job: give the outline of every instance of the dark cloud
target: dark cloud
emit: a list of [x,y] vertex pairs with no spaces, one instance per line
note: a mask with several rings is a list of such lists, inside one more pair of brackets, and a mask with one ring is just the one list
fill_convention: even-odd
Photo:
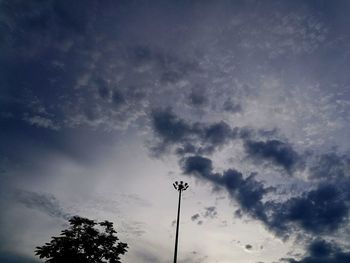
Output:
[[218,214],[215,206],[211,206],[209,207],[205,207],[205,212],[204,210],[203,217],[206,218],[213,218],[217,217]]
[[64,219],[68,219],[73,216],[72,215],[64,211],[64,210],[60,205],[58,200],[53,195],[49,194],[45,194],[41,193],[41,194],[33,192],[21,190],[17,190],[15,196],[15,200],[19,202],[27,207],[31,209],[35,209],[39,211],[43,212],[52,217],[60,218]]
[[317,156],[317,160],[316,160],[314,165],[310,169],[310,178],[313,179],[332,181],[346,178],[350,178],[350,160],[348,156],[344,155],[340,156],[334,152],[330,153],[324,154],[323,155]]
[[118,90],[114,90],[113,92],[112,99],[113,104],[117,107],[119,107],[125,104],[125,99],[123,94]]
[[192,217],[191,215],[191,220],[194,221],[198,220],[200,216],[198,213],[196,215],[195,213]]
[[213,169],[212,161],[208,158],[207,158],[200,156],[190,156],[183,160],[182,168],[184,173],[187,174],[194,174],[198,176],[199,177],[207,178],[211,178]]
[[221,174],[216,174],[212,173],[213,168],[211,159],[199,156],[192,156],[183,160],[182,168],[185,174],[193,174],[200,178],[207,180],[219,186],[225,187],[233,198],[241,205],[242,209],[250,213],[253,217],[257,217],[261,219],[266,220],[264,213],[264,207],[262,203],[262,199],[265,193],[269,192],[271,189],[264,188],[263,184],[255,180],[255,175],[253,174],[246,178],[239,172],[233,169],[226,170]]
[[269,161],[278,166],[283,167],[286,171],[291,172],[294,170],[300,161],[300,157],[294,150],[290,144],[279,141],[278,140],[258,141],[247,140],[244,145],[245,149],[248,154],[248,156],[258,161]]
[[222,121],[211,123],[190,122],[178,117],[170,108],[165,109],[160,109],[152,111],[152,126],[154,131],[157,136],[155,146],[153,150],[160,154],[166,149],[176,147],[175,151],[181,158],[187,154],[212,154],[217,150],[235,140],[242,140],[247,156],[259,164],[269,163],[277,167],[281,167],[286,171],[291,174],[297,169],[301,169],[305,166],[302,157],[293,148],[291,144],[275,139],[268,139],[265,141],[257,141],[252,139],[256,137],[265,138],[277,137],[277,132],[275,129],[269,130],[256,130],[246,127],[240,128],[236,127],[232,128],[226,122]]
[[322,184],[316,189],[305,193],[301,196],[292,198],[274,208],[273,214],[273,218],[270,224],[272,228],[283,229],[286,231],[291,229],[291,224],[306,231],[314,234],[327,233],[331,233],[337,230],[347,222],[349,214],[349,205],[340,188],[334,185]]
[[242,218],[243,217],[242,210],[241,209],[237,209],[234,213],[234,216],[237,218]]
[[333,242],[332,243],[321,239],[314,239],[308,247],[305,257],[299,260],[288,258],[282,259],[281,261],[292,263],[343,263],[350,262],[350,251],[346,251],[344,250]]
[[172,112],[170,108],[164,110],[154,110],[152,113],[152,123],[154,131],[160,136],[164,144],[173,143],[177,143],[182,142],[188,140],[189,136],[193,134],[193,127],[192,127],[184,121],[180,119]]
[[109,88],[107,83],[102,79],[99,79],[97,82],[98,89],[98,93],[101,98],[105,100],[108,100],[110,97],[111,92]]
[[[223,188],[227,190],[231,198],[239,204],[240,208],[234,213],[238,217],[242,217],[244,212],[253,218],[262,221],[267,228],[280,237],[287,238],[295,233],[301,234],[306,233],[314,235],[333,233],[344,227],[349,218],[349,205],[350,195],[346,189],[350,185],[347,179],[348,160],[345,156],[331,155],[318,156],[314,162],[312,156],[301,156],[293,148],[291,144],[275,139],[276,129],[256,131],[248,128],[232,128],[224,122],[219,122],[211,124],[197,123],[192,123],[177,117],[170,109],[157,111],[158,116],[154,112],[153,117],[162,116],[162,122],[154,122],[153,127],[163,144],[177,147],[175,152],[179,155],[181,168],[184,174],[192,175],[201,180],[213,183],[214,189]],[[313,190],[303,189],[299,195],[286,199],[279,200],[279,198],[269,200],[268,193],[278,194],[275,188],[265,186],[263,182],[256,180],[256,174],[252,173],[246,176],[234,169],[228,169],[220,173],[215,173],[211,159],[201,156],[202,153],[213,153],[221,146],[234,139],[239,139],[243,141],[244,148],[249,158],[253,159],[258,164],[271,164],[276,167],[281,167],[290,174],[299,169],[304,169],[307,162],[316,164],[309,169],[311,178],[320,180],[322,178],[337,178],[342,179],[342,183],[321,184],[315,183]],[[260,137],[270,138],[265,140],[254,140]]]
[[183,143],[182,146],[178,147],[175,152],[176,154],[180,156],[184,156],[186,154],[195,154],[197,151],[197,149],[193,144],[189,143]]
[[341,188],[334,185],[320,185],[315,190],[307,191],[299,197],[294,197],[282,202],[269,201],[265,198],[266,194],[274,190],[274,188],[265,187],[262,182],[257,181],[254,173],[244,178],[241,173],[233,169],[229,169],[221,173],[214,173],[211,159],[200,156],[193,156],[182,159],[181,164],[184,174],[191,174],[202,180],[210,182],[215,186],[224,187],[229,193],[232,198],[239,204],[241,209],[236,211],[236,216],[241,217],[242,211],[247,213],[254,218],[260,220],[272,231],[281,236],[287,236],[293,232],[302,230],[314,234],[327,233],[331,233],[341,228],[347,222],[349,214],[349,201],[346,188]]
[[198,89],[192,89],[190,94],[189,95],[189,101],[192,106],[197,107],[201,107],[207,105],[208,101],[208,98],[204,91],[202,89],[196,88]]
[[218,145],[222,145],[225,143],[230,139],[232,139],[236,138],[236,129],[231,129],[231,127],[226,123],[222,121],[220,122],[209,125],[208,126],[204,128],[204,132],[203,139],[208,142],[212,145],[214,146]]
[[262,200],[265,194],[272,190],[271,188],[265,188],[262,183],[255,180],[255,175],[252,174],[245,178],[241,173],[233,169],[226,170],[221,174],[217,173],[213,173],[213,167],[212,162],[210,159],[200,156],[192,156],[183,159],[181,162],[182,169],[185,174],[193,175],[200,179],[211,182],[216,186],[225,188],[234,199],[238,202],[242,209],[253,217],[262,220],[263,222],[267,222],[267,217],[265,213],[264,204]]
[[223,105],[223,110],[227,112],[234,113],[239,113],[243,111],[242,106],[239,104],[234,103],[229,99],[225,101]]
[[308,249],[311,256],[321,258],[329,256],[332,253],[335,248],[333,247],[335,246],[330,243],[328,243],[324,240],[318,239],[319,240],[314,240],[311,244]]
[[171,109],[170,107],[166,109],[160,109],[152,111],[152,126],[154,131],[158,136],[158,144],[154,149],[159,151],[160,154],[161,150],[167,147],[176,145],[178,147],[176,151],[179,155],[183,155],[187,153],[211,153],[231,140],[236,138],[238,132],[236,128],[231,128],[228,124],[223,121],[211,124],[197,123],[191,123],[177,117]]
[[202,225],[203,223],[202,219],[201,221],[200,218],[200,214],[196,213],[198,214],[193,214],[195,215],[191,216],[191,219],[192,221],[197,223],[197,225]]

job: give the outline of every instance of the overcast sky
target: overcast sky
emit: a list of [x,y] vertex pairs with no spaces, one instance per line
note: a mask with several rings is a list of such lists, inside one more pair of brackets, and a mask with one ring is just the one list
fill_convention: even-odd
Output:
[[0,0],[0,261],[4,263],[38,263],[34,255],[35,247],[43,244],[66,227],[68,218],[77,214],[92,219],[113,221],[121,241],[128,243],[129,249],[122,262],[137,263],[172,263],[174,242],[177,196],[172,184],[176,179],[191,184],[183,196],[178,259],[180,263],[277,263],[350,263],[350,73],[350,1],[308,0],[167,1],[57,0]]

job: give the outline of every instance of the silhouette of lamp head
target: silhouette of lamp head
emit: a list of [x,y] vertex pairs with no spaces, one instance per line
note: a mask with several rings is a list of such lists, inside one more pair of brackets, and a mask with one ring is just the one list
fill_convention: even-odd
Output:
[[188,184],[183,182],[183,181],[178,182],[177,180],[174,184],[173,182],[173,185],[175,189],[176,190],[180,192],[183,191],[185,191],[189,186]]

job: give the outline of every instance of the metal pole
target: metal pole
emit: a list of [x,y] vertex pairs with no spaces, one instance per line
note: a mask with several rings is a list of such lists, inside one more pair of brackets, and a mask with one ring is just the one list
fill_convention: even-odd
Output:
[[176,233],[175,242],[174,259],[174,263],[177,263],[177,254],[178,240],[179,228],[180,214],[181,198],[182,189],[179,189],[179,198],[178,205],[177,222]]

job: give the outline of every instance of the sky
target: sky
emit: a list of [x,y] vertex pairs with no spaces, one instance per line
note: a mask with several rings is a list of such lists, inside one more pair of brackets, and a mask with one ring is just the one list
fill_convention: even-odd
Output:
[[348,71],[350,64],[350,0],[268,0],[202,1],[168,0],[102,0],[0,0],[0,261],[4,263],[38,263],[33,251],[67,226],[67,219],[77,215],[100,221],[107,220],[114,222],[120,241],[128,243],[129,249],[122,262],[137,263],[173,262],[173,255],[178,194],[173,188],[173,182],[182,180],[191,186],[182,195],[178,263],[350,263],[350,75]]

